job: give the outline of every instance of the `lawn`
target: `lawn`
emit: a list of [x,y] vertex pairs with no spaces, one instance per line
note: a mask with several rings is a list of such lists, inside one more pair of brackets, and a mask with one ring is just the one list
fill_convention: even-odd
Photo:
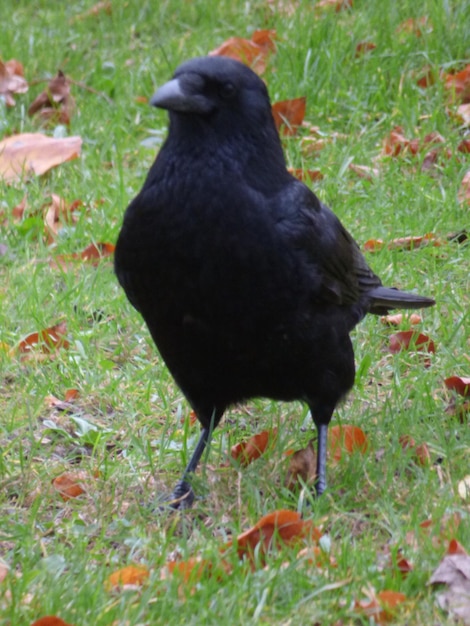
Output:
[[[438,587],[427,584],[453,541],[470,552],[470,498],[462,486],[470,471],[469,407],[443,384],[448,376],[470,377],[470,248],[464,237],[448,238],[469,227],[470,191],[461,185],[470,163],[469,121],[457,113],[463,98],[445,86],[447,77],[470,63],[470,3],[466,0],[355,1],[341,10],[306,1],[147,0],[96,4],[93,0],[70,3],[3,0],[0,59],[21,61],[30,90],[14,94],[15,106],[6,106],[0,96],[0,140],[20,132],[82,137],[81,156],[37,176],[0,187],[0,626],[29,626],[42,616],[56,616],[73,626],[137,626],[159,624],[366,624],[390,619],[393,624],[454,624],[452,616],[437,605]],[[172,489],[199,436],[188,405],[159,357],[146,328],[116,282],[110,255],[95,263],[71,259],[92,244],[115,243],[125,208],[140,188],[166,132],[167,114],[148,105],[147,100],[183,60],[208,53],[231,37],[249,38],[259,29],[276,30],[276,51],[269,54],[263,77],[275,102],[306,96],[305,123],[283,141],[289,168],[320,171],[322,179],[306,183],[334,210],[362,248],[372,240],[365,257],[384,283],[434,297],[438,305],[422,312],[416,328],[435,342],[435,353],[411,349],[390,353],[390,335],[412,327],[407,317],[394,329],[370,315],[353,333],[357,368],[356,387],[335,413],[333,424],[359,426],[367,437],[367,450],[328,459],[329,491],[314,501],[307,490],[287,490],[288,451],[303,449],[315,435],[306,407],[259,399],[228,411],[194,480],[198,498],[192,511],[170,514],[158,510],[158,498]],[[261,548],[241,559],[234,548],[221,549],[268,513],[282,509],[297,511],[323,535],[319,542],[308,538],[293,546],[276,541],[266,555]],[[69,125],[28,115],[28,107],[60,69],[68,77],[74,102]],[[257,433],[277,429],[277,436],[264,455],[244,468],[230,458],[231,447]],[[18,346],[26,336],[65,321],[65,334],[45,354],[39,346],[23,353]],[[52,193],[77,206],[72,218],[59,220],[52,234],[45,225]],[[370,617],[364,607],[385,591],[401,593],[396,608]],[[140,567],[133,585],[112,584],[121,568]],[[425,245],[387,245],[397,238],[421,236],[433,234]],[[192,563],[201,559],[191,571],[170,573],[168,562]],[[384,144],[398,125],[401,135],[387,156]],[[58,487],[69,477],[76,492],[66,499]],[[470,624],[470,604],[467,598],[465,623]],[[26,197],[26,207],[20,216],[16,209]]]

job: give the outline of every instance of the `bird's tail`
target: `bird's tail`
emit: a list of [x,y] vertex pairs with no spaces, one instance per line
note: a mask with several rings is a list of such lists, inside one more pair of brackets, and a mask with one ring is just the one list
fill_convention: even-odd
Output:
[[381,315],[385,314],[392,309],[416,309],[429,307],[435,304],[435,300],[431,298],[409,292],[405,292],[394,288],[380,286],[371,290],[368,294],[371,303],[369,311],[373,314]]

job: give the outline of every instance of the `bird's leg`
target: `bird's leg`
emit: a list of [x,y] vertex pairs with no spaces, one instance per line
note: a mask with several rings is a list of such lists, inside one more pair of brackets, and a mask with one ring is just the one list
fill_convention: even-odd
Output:
[[316,472],[315,491],[317,496],[321,495],[326,490],[326,466],[327,446],[328,424],[321,423],[323,424],[317,424],[318,439],[317,444],[317,455]]
[[313,403],[309,403],[310,411],[317,430],[317,451],[316,468],[315,495],[320,496],[326,489],[327,484],[326,477],[327,444],[328,430],[328,425],[331,419],[335,405],[327,402],[321,402]]
[[178,482],[169,498],[167,503],[171,508],[178,509],[183,509],[190,508],[194,501],[194,494],[191,485],[186,481],[190,474],[194,473],[204,451],[212,436],[212,428],[203,428],[199,440],[188,464],[185,469],[182,477]]

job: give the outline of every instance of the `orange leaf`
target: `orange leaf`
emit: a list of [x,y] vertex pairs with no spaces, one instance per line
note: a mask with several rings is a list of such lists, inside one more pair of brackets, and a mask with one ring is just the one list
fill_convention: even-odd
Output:
[[[302,539],[311,539],[318,541],[322,536],[320,531],[313,525],[311,521],[304,521],[298,512],[280,509],[268,514],[263,517],[251,528],[237,537],[237,541],[228,543],[226,548],[230,547],[234,542],[240,559],[246,554],[251,558],[258,544],[260,545],[260,554],[265,555],[270,548],[275,547],[280,547],[281,544],[290,545]],[[273,542],[273,537],[276,542]]]
[[78,136],[63,138],[52,138],[39,133],[25,133],[18,135],[13,135],[0,142],[0,179],[3,178],[4,182],[9,183],[22,180],[24,176],[41,175],[50,169],[70,160],[77,158],[80,154],[82,139]]
[[107,578],[106,587],[110,589],[131,585],[134,586],[141,586],[148,578],[150,573],[147,567],[130,565],[116,571]]
[[305,117],[306,103],[306,97],[300,97],[294,99],[277,102],[272,105],[272,112],[276,126],[279,132],[282,130],[283,134],[290,135],[295,134],[297,127],[301,125]]
[[75,400],[79,395],[79,390],[77,389],[72,389],[74,388],[66,390],[65,395],[65,402],[71,402]]
[[61,348],[67,349],[70,345],[64,336],[67,332],[66,322],[64,321],[38,332],[31,333],[19,343],[16,349],[21,353],[29,353],[38,347],[43,354],[51,354]]
[[456,391],[460,395],[464,397],[470,397],[470,377],[451,376],[451,377],[446,378],[444,382],[447,388],[447,389]]
[[205,572],[210,572],[212,568],[212,563],[198,556],[199,557],[190,557],[189,559],[182,561],[173,560],[166,563],[161,573],[161,579],[167,579],[169,575],[178,574],[182,578],[184,583],[188,583],[190,580],[196,582],[201,579]]
[[359,42],[356,46],[355,52],[355,56],[356,58],[361,56],[370,51],[374,50],[377,46],[373,42],[363,41],[364,42]]
[[412,450],[415,462],[422,466],[426,466],[430,464],[431,460],[429,449],[426,443],[421,444],[417,446],[414,439],[408,435],[404,435],[399,438],[400,444],[404,450],[408,449]]
[[404,321],[412,325],[416,325],[422,322],[422,318],[419,314],[413,313],[406,316],[402,313],[397,313],[397,314],[382,316],[379,320],[384,324],[392,326],[398,326]]
[[462,102],[463,104],[470,103],[470,63],[462,71],[452,74],[448,74],[445,78],[445,85],[446,89],[456,96],[458,100]]
[[85,471],[81,470],[76,472],[65,472],[53,479],[52,483],[54,487],[59,493],[64,501],[75,498],[87,492],[84,486],[90,479],[89,474]]
[[383,240],[379,239],[368,239],[364,244],[364,250],[368,251],[369,252],[375,252],[381,250],[384,246],[385,244]]
[[381,625],[391,620],[397,606],[402,603],[407,599],[404,594],[394,591],[384,590],[375,595],[373,592],[371,600],[365,601],[355,602],[355,609],[368,617],[373,619],[375,623]]
[[277,428],[270,430],[266,430],[253,436],[245,442],[238,443],[231,448],[231,457],[235,460],[239,462],[241,466],[245,467],[258,458],[265,452],[268,446],[272,446],[277,437]]
[[342,457],[343,452],[350,454],[357,452],[364,454],[366,453],[368,446],[368,441],[364,432],[358,427],[350,425],[335,425],[329,429],[329,451],[335,461],[339,461]]
[[450,540],[447,550],[447,555],[455,554],[468,555],[466,549],[454,538]]
[[464,203],[464,202],[470,206],[470,169],[465,174],[462,180],[458,195],[459,202]]
[[274,39],[276,34],[273,30],[262,30],[254,32],[251,40],[238,37],[233,37],[228,39],[217,48],[209,53],[210,56],[226,56],[232,58],[248,65],[259,74],[262,74],[266,68],[267,58],[271,52],[275,49]]
[[428,32],[432,31],[432,27],[427,16],[423,16],[416,18],[409,18],[400,24],[396,30],[399,33],[413,34],[417,37],[422,37],[422,29],[426,28]]
[[432,233],[428,233],[422,236],[410,236],[397,238],[392,240],[388,245],[388,249],[393,250],[412,250],[422,246],[423,245],[430,244],[434,246],[438,247],[442,244],[437,237]]
[[303,182],[315,182],[324,178],[324,176],[320,170],[306,170],[301,168],[295,169],[297,168],[288,168],[289,172],[298,179]]
[[334,8],[336,13],[353,7],[353,0],[319,0],[314,6],[314,11],[320,11],[325,9]]
[[82,260],[87,261],[94,261],[109,256],[113,254],[115,249],[115,245],[110,243],[104,243],[100,242],[96,244],[93,243],[83,250],[80,256]]
[[413,349],[419,351],[423,351],[431,353],[435,353],[435,343],[426,335],[414,330],[409,330],[407,331],[401,331],[391,335],[390,338],[389,350],[393,355],[404,350]]
[[45,616],[37,620],[32,623],[31,626],[72,626],[61,619],[55,616]]

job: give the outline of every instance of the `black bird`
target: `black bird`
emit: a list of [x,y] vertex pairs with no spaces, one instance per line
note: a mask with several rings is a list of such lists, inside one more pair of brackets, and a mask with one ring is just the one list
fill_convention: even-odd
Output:
[[316,493],[321,494],[326,486],[326,449],[328,425],[336,405],[352,387],[355,373],[354,356],[349,334],[367,313],[384,314],[390,309],[427,307],[435,304],[433,299],[385,287],[370,269],[354,240],[331,210],[319,201],[309,188],[288,173],[278,133],[273,120],[268,92],[262,80],[245,65],[224,57],[202,57],[181,64],[170,81],[158,89],[150,104],[169,111],[169,131],[165,142],[149,172],[142,190],[127,208],[115,252],[115,272],[128,298],[144,319],[164,361],[203,426],[196,449],[169,502],[174,508],[190,506],[195,497],[188,481],[227,406],[258,396],[285,401],[301,400],[308,404],[318,432]]

